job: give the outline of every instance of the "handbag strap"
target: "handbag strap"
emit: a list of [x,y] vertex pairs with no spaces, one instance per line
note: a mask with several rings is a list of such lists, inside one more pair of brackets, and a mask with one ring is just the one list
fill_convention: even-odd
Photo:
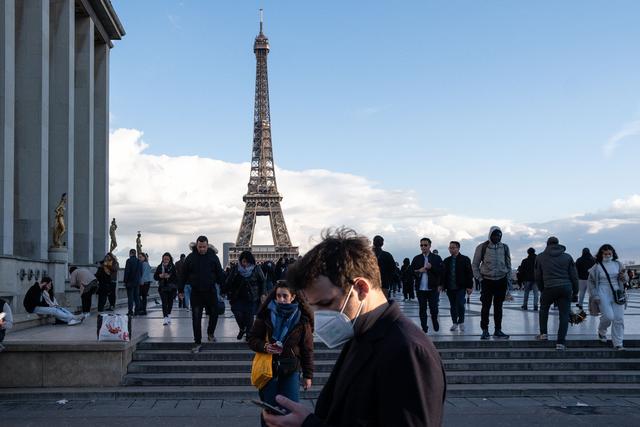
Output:
[[607,278],[609,284],[612,291],[612,293],[615,297],[615,291],[612,284],[610,277],[607,271],[602,262],[598,262],[601,267],[603,270]]

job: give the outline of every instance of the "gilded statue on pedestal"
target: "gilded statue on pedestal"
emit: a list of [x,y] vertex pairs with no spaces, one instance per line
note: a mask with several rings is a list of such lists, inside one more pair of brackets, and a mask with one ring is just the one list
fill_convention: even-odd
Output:
[[62,237],[66,230],[64,218],[65,212],[65,207],[67,200],[67,194],[63,193],[60,200],[58,204],[54,210],[55,214],[55,222],[53,228],[53,248],[59,248],[63,247]]
[[117,227],[116,220],[117,219],[113,218],[109,229],[109,233],[111,241],[110,244],[110,248],[109,252],[113,252],[114,250],[117,246],[116,233],[115,234]]

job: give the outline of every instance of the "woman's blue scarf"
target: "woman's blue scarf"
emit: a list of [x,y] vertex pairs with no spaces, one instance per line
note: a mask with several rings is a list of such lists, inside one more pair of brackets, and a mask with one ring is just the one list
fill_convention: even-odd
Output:
[[244,267],[241,265],[238,266],[238,271],[242,277],[247,278],[249,278],[253,273],[255,267],[256,266],[252,264],[248,265],[250,266]]
[[284,342],[288,332],[296,326],[300,319],[300,311],[297,303],[284,304],[280,304],[273,300],[269,303],[268,308],[271,312],[271,318],[273,329],[272,338],[276,341]]

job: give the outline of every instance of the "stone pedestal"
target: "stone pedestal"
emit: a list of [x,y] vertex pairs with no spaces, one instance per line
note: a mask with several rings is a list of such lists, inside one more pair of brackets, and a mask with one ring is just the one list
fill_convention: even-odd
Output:
[[66,263],[68,262],[68,251],[66,247],[50,247],[49,250],[48,254],[48,258],[50,261],[54,261]]

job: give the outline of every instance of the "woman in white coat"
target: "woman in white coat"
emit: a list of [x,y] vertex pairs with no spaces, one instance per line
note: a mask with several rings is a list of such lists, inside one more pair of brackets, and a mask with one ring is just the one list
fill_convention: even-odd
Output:
[[618,257],[613,246],[606,244],[600,247],[596,256],[596,263],[589,271],[589,280],[588,278],[590,301],[590,307],[594,303],[598,305],[601,315],[597,333],[599,341],[607,343],[607,330],[611,325],[611,337],[614,348],[618,350],[624,350],[623,344],[624,328],[624,311],[626,307],[626,302],[622,304],[616,302],[613,292],[620,291],[624,292],[625,287],[624,284],[625,276],[622,264],[618,261]]

